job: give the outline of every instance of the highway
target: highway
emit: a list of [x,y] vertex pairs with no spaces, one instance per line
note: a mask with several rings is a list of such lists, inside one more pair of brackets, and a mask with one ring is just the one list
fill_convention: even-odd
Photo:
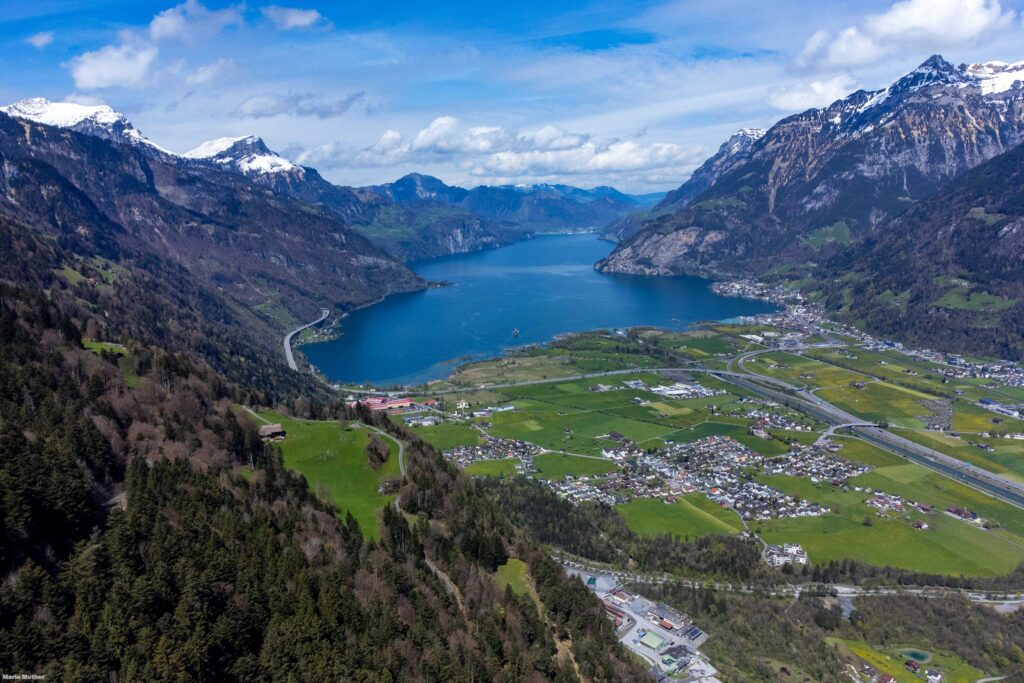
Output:
[[782,388],[787,385],[779,380],[746,373],[723,371],[690,369],[691,372],[703,372],[717,376],[731,383],[805,413],[828,424],[833,428],[844,427],[865,441],[901,457],[936,471],[1015,506],[1024,509],[1024,485],[1002,477],[966,462],[914,442],[880,427],[865,425],[863,420],[838,408],[806,390],[789,386],[787,391]]
[[[677,372],[712,375],[758,395],[791,407],[829,425],[829,433],[841,428],[846,429],[865,441],[905,459],[928,468],[1017,507],[1024,509],[1024,485],[907,439],[879,426],[867,423],[862,419],[838,408],[810,392],[805,385],[795,386],[779,379],[756,374],[745,367],[745,361],[756,355],[780,350],[776,349],[762,349],[728,358],[726,371],[692,366],[623,369],[517,382],[499,383],[425,393],[432,395],[448,395],[483,389],[498,389],[547,384],[628,374]],[[797,352],[806,348],[828,347],[832,343],[784,349],[790,352]],[[389,392],[390,395],[416,395],[416,392]]]
[[284,338],[283,345],[287,363],[290,369],[294,370],[298,369],[294,358],[291,343],[293,337],[298,333],[310,327],[317,325],[326,319],[329,315],[329,309],[322,309],[322,315],[316,320],[296,328],[287,334]]

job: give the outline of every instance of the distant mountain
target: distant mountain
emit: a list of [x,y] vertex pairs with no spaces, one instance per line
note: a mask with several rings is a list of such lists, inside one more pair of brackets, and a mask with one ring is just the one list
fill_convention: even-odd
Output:
[[[279,333],[296,321],[312,320],[325,307],[339,313],[371,302],[387,294],[421,288],[424,282],[326,209],[267,191],[240,174],[221,169],[217,164],[182,163],[180,157],[155,152],[131,134],[129,144],[75,129],[82,121],[60,128],[0,115],[0,219],[23,226],[40,240],[54,242],[51,270],[66,273],[65,284],[74,285],[88,272],[121,272],[140,281],[152,278],[145,295],[159,292],[165,305],[175,308],[174,316],[160,315],[155,304],[147,336],[167,335],[160,341],[170,347],[198,347],[215,366],[227,372],[226,364],[239,367],[242,357],[226,352],[241,334],[256,339],[279,358]],[[177,327],[167,321],[186,317],[186,310],[196,322],[192,330]],[[217,343],[196,343],[197,336],[220,338]]]
[[679,211],[687,206],[693,199],[701,194],[717,181],[724,174],[749,157],[755,143],[767,132],[763,129],[751,128],[740,130],[721,145],[717,153],[705,161],[682,186],[668,193],[651,208],[646,211],[632,213],[609,225],[605,232],[606,239],[619,242],[631,237],[642,229],[644,224],[661,216]]
[[628,195],[608,186],[585,189],[559,184],[477,186],[469,190],[447,185],[436,178],[419,174],[410,174],[393,183],[366,188],[401,204],[426,200],[438,201],[461,207],[487,219],[515,225],[524,230],[542,232],[599,228],[629,212],[651,205],[664,195]]
[[825,294],[825,303],[846,319],[881,334],[890,335],[927,347],[994,355],[998,357],[1024,359],[1024,144],[967,171],[890,222],[877,228],[860,246],[841,252],[817,269],[815,288]]
[[660,195],[629,196],[607,186],[587,190],[565,185],[478,187],[471,190],[451,186],[434,177],[413,173],[387,184],[361,188],[338,186],[324,179],[315,169],[298,164],[271,150],[260,137],[249,135],[212,139],[179,156],[154,144],[135,129],[125,116],[107,107],[57,103],[34,97],[0,109],[18,119],[55,126],[129,146],[168,165],[192,172],[214,170],[242,176],[259,188],[325,208],[403,262],[501,246],[543,232],[599,228],[625,214],[653,204]]
[[856,242],[959,174],[1024,142],[1024,62],[1009,64],[1002,62],[954,66],[936,55],[886,89],[872,92],[859,91],[824,108],[809,110],[779,121],[742,153],[746,157],[725,165],[709,187],[691,199],[683,186],[675,196],[687,200],[683,206],[649,222],[641,232],[623,242],[597,267],[608,271],[655,274],[690,272],[735,272],[760,274],[822,260],[851,242]]

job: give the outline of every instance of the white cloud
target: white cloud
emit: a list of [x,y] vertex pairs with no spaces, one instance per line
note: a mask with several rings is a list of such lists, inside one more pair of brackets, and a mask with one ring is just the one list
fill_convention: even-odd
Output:
[[819,31],[808,39],[795,63],[802,68],[849,68],[875,63],[886,57],[908,49],[938,51],[975,42],[984,35],[1012,24],[1016,15],[1011,9],[1004,12],[998,0],[899,0],[884,13],[867,16],[857,25],[844,28],[836,32]]
[[301,28],[308,28],[320,24],[328,24],[326,18],[314,9],[305,9],[284,7],[273,5],[262,8],[261,13],[281,30],[289,30]]
[[41,49],[49,45],[53,42],[55,36],[52,31],[46,31],[37,33],[26,38],[26,42],[37,48]]
[[266,118],[281,115],[305,117],[314,116],[321,119],[327,119],[342,116],[365,98],[365,92],[359,91],[335,100],[326,100],[311,93],[282,95],[258,95],[247,98],[236,110],[237,115],[253,118]]
[[216,80],[233,69],[236,65],[232,60],[224,58],[219,58],[213,62],[199,67],[185,78],[186,83],[190,85],[201,85]]
[[769,100],[770,104],[780,110],[792,112],[801,111],[811,108],[825,106],[846,96],[857,88],[857,81],[847,74],[841,74],[829,79],[782,87],[770,95]]
[[127,43],[119,45],[108,45],[95,51],[84,53],[70,61],[70,66],[75,87],[85,90],[91,90],[114,87],[137,87],[143,85],[148,79],[150,68],[157,56],[157,46],[144,43]]
[[225,27],[244,23],[243,11],[240,6],[226,8],[222,10],[209,10],[196,0],[188,0],[183,3],[159,13],[149,23],[149,33],[151,38],[156,41],[167,39],[189,39],[217,34]]
[[623,172],[661,172],[673,178],[681,178],[702,157],[704,149],[663,142],[643,144],[634,139],[596,142],[589,135],[570,132],[550,125],[529,132],[514,132],[499,126],[465,127],[456,117],[442,116],[433,120],[408,141],[396,130],[387,130],[374,145],[364,148],[349,148],[337,143],[316,147],[298,156],[299,163],[332,167],[393,166],[412,163],[425,164],[445,160],[456,163],[463,172],[476,178],[496,179],[547,178],[566,175],[598,176]]

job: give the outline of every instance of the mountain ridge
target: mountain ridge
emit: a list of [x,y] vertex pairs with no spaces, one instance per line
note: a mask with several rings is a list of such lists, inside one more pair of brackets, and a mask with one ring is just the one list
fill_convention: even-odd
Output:
[[993,62],[955,67],[936,54],[883,90],[859,90],[825,107],[807,110],[780,120],[751,146],[749,156],[731,168],[683,208],[648,221],[643,230],[624,242],[596,267],[606,271],[650,274],[695,273],[728,273],[760,275],[784,265],[792,266],[823,259],[846,242],[859,240],[919,199],[926,197],[956,175],[1024,142],[1024,63]]

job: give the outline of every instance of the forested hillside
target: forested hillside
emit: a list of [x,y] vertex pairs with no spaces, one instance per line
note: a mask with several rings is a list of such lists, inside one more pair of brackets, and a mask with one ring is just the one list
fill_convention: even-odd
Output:
[[[369,542],[351,516],[344,520],[312,494],[303,479],[283,469],[276,450],[262,444],[234,401],[246,394],[204,363],[139,342],[125,346],[84,342],[73,317],[90,317],[84,309],[67,315],[43,297],[5,284],[0,289],[0,556],[6,579],[0,587],[0,669],[68,680],[525,680],[576,680],[576,668],[591,680],[639,680],[593,598],[532,545],[459,474],[426,445],[414,441],[405,453],[411,477],[400,496],[413,521],[389,507],[383,511],[381,542]],[[512,554],[527,561],[542,603],[499,589],[490,574]],[[322,416],[343,413],[343,407],[302,398],[294,406]],[[447,572],[459,592],[452,594],[440,572]],[[559,656],[555,637],[572,643]]]
[[826,304],[845,318],[878,333],[896,336],[914,345],[1020,359],[1024,356],[1024,149],[1020,145],[957,178],[901,216],[873,232],[869,241],[855,249],[839,254],[819,268],[813,289],[823,291]]

